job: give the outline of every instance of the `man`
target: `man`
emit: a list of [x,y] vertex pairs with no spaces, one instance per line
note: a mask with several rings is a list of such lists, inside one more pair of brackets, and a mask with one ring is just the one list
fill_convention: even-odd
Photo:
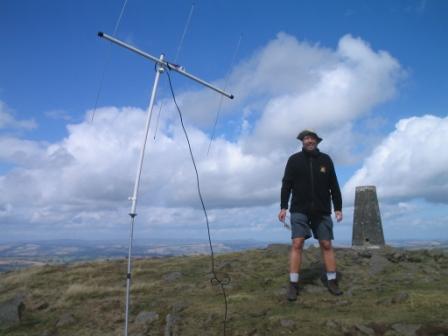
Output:
[[327,154],[320,152],[317,146],[322,140],[314,131],[304,130],[296,137],[304,143],[301,151],[292,155],[287,162],[281,188],[281,208],[278,217],[281,222],[285,222],[289,199],[292,192],[290,211],[291,215],[291,227],[292,245],[290,255],[290,283],[287,295],[289,301],[297,300],[298,286],[304,241],[312,236],[319,241],[326,272],[328,290],[334,295],[342,295],[336,276],[336,264],[334,251],[332,246],[333,234],[333,225],[331,217],[331,201],[332,201],[336,219],[339,223],[343,219],[342,208],[342,198],[333,163],[331,159]]

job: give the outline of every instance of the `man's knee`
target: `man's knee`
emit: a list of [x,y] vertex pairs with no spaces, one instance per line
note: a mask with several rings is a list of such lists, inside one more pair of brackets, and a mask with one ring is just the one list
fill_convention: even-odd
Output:
[[319,242],[321,249],[325,251],[329,251],[332,250],[332,245],[331,240],[320,240]]
[[303,248],[304,243],[304,239],[300,238],[294,238],[292,244],[292,249],[296,251],[301,251]]

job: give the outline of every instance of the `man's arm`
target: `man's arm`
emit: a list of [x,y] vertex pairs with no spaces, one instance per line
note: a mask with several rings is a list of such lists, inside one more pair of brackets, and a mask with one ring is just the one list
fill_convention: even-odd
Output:
[[339,222],[342,221],[343,217],[342,210],[342,197],[340,189],[335,170],[334,165],[330,157],[330,163],[331,167],[330,172],[330,188],[333,205],[335,213],[336,220]]
[[286,221],[285,220],[290,196],[293,184],[291,159],[290,157],[286,165],[285,170],[284,176],[282,180],[281,197],[281,203],[280,205],[281,209],[278,215],[279,220],[282,222]]
[[342,211],[335,211],[335,215],[337,222],[338,222],[342,221],[343,217],[343,215]]
[[285,222],[287,211],[287,209],[281,209],[278,215],[278,218],[280,222]]

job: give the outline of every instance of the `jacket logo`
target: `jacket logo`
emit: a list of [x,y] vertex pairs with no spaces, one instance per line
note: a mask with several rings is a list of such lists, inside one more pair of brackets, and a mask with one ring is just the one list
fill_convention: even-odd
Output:
[[322,173],[326,173],[326,167],[325,166],[321,166],[320,168],[320,172]]

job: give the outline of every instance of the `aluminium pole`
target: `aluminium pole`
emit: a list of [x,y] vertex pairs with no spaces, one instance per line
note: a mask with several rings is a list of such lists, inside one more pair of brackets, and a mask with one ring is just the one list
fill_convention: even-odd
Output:
[[157,71],[152,93],[150,103],[145,135],[136,178],[134,186],[134,191],[133,196],[129,198],[132,202],[132,206],[130,214],[131,218],[131,226],[129,242],[128,261],[127,286],[126,293],[126,311],[125,332],[125,336],[129,335],[128,334],[129,296],[131,275],[131,257],[134,219],[136,215],[136,209],[137,197],[143,163],[144,154],[152,113],[153,106],[160,74],[164,71],[164,69],[172,70],[205,86],[231,99],[235,99],[233,95],[185,71],[184,68],[178,65],[165,61],[163,53],[159,58],[157,58],[134,47],[124,42],[99,31],[98,36],[125,48],[156,63],[157,67]]
[[159,59],[128,44],[120,40],[106,34],[102,32],[98,32],[98,36],[118,45],[123,47],[160,65],[174,71],[203,85],[231,99],[235,99],[233,95],[213,85],[208,82],[201,79],[196,76],[189,73],[182,67],[178,65]]
[[126,282],[126,297],[125,320],[125,328],[124,335],[128,336],[129,297],[131,281],[131,267],[132,249],[133,237],[134,221],[137,214],[136,209],[140,182],[144,159],[145,151],[152,115],[153,107],[160,77],[160,75],[165,69],[160,65],[165,55],[161,54],[158,60],[156,73],[148,109],[148,113],[142,147],[134,185],[133,194],[129,199],[132,201],[131,210],[129,214],[131,218],[129,242],[128,259]]

